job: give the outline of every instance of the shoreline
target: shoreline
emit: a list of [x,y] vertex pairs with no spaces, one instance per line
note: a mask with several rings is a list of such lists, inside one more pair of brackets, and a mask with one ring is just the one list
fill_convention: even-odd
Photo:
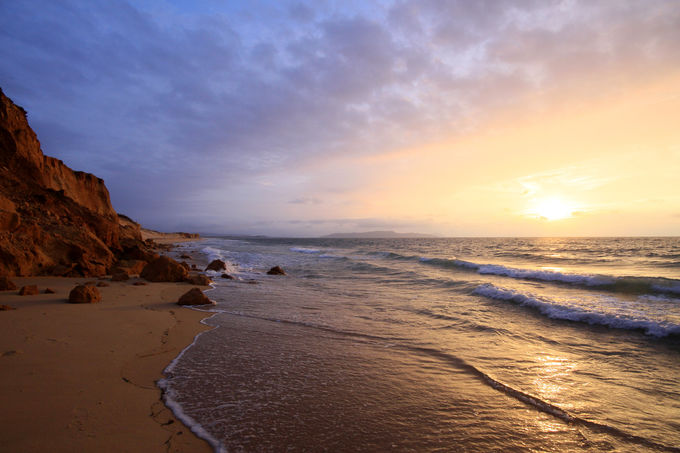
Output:
[[[67,303],[68,293],[77,284],[98,280],[94,278],[36,277],[15,277],[11,279],[18,286],[37,285],[41,294],[20,297],[17,290],[0,292],[0,303],[17,309],[0,312],[0,397],[4,403],[0,406],[0,450],[29,452],[114,451],[212,452],[210,445],[198,437],[176,417],[163,401],[157,382],[164,378],[164,370],[202,332],[211,328],[200,322],[212,314],[175,305],[178,298],[193,286],[182,283],[149,283],[135,287],[138,277],[122,282],[104,280],[109,286],[99,288],[103,300],[96,304],[76,305]],[[55,294],[42,294],[46,288],[54,289]]]

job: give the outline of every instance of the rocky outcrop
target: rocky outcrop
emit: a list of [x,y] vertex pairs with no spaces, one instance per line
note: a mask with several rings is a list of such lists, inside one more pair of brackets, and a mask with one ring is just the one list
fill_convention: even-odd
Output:
[[186,280],[189,275],[187,270],[176,261],[166,256],[160,256],[159,258],[147,264],[141,272],[140,277],[149,281],[156,282],[181,282]]
[[200,305],[215,304],[198,288],[193,288],[179,298],[178,305]]
[[28,123],[25,110],[16,105],[0,91],[0,274],[11,276],[42,275],[85,276],[104,275],[118,257],[148,261],[155,257],[143,243],[139,225],[124,216],[119,216],[113,208],[104,181],[91,174],[72,170],[60,160],[43,155],[38,139]]
[[99,290],[95,287],[90,285],[79,285],[72,289],[69,295],[68,302],[76,304],[89,303],[96,303],[101,301],[101,294]]
[[218,259],[214,259],[216,260],[211,261],[207,267],[205,268],[206,272],[208,270],[218,271],[226,270],[226,263],[223,261]]
[[267,272],[268,275],[286,275],[285,271],[279,266],[274,266],[276,267],[273,267],[268,271]]
[[5,276],[0,276],[0,291],[12,290],[16,290],[18,288],[17,287],[10,279]]

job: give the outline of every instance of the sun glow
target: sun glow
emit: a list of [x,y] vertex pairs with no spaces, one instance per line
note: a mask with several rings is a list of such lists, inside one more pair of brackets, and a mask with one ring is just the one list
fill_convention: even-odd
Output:
[[570,202],[558,197],[552,197],[535,200],[530,208],[527,212],[528,216],[536,217],[551,221],[566,219],[572,217],[576,209],[573,203]]

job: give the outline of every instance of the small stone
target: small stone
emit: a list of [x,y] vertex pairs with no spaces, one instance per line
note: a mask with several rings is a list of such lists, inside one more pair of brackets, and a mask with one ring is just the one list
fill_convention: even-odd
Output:
[[139,281],[137,281],[133,283],[133,286],[144,286],[148,284],[145,282]]
[[285,271],[279,266],[274,266],[276,267],[272,267],[267,273],[269,275],[286,275]]
[[51,288],[47,288],[44,290],[44,294],[54,294],[57,292],[53,289]]
[[4,311],[17,310],[15,309],[17,308],[6,305],[2,304],[4,305],[0,305],[0,311]]
[[236,279],[232,276],[226,273],[223,273],[221,276],[221,278],[232,280],[234,280]]
[[100,287],[108,287],[111,286],[107,283],[103,281],[101,281],[95,286]]
[[23,286],[19,291],[19,295],[25,296],[26,295],[36,295],[39,293],[38,289],[36,285],[26,285],[28,286]]
[[218,271],[226,270],[226,264],[223,260],[215,259],[207,266],[205,270],[209,270]]

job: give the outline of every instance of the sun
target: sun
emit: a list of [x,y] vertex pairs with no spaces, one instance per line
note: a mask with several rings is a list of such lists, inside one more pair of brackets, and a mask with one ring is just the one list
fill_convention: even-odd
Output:
[[575,210],[574,204],[559,197],[551,197],[534,200],[527,212],[528,216],[537,217],[551,221],[560,220],[572,217]]

